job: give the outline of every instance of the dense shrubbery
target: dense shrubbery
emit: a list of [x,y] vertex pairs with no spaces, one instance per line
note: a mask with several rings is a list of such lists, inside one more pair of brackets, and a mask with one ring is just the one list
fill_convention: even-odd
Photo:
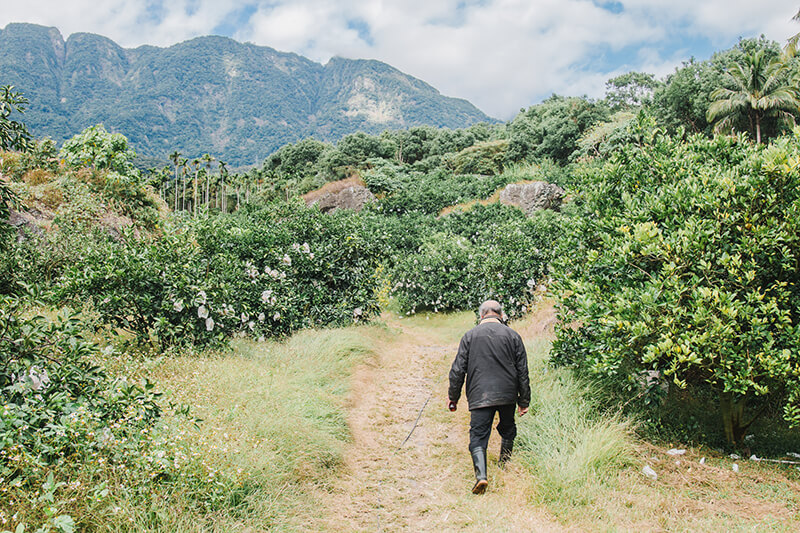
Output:
[[[150,385],[140,387],[122,380],[113,380],[90,360],[97,354],[95,345],[84,339],[85,324],[73,316],[60,316],[54,321],[48,321],[44,317],[24,318],[20,315],[19,300],[3,297],[0,307],[0,351],[3,371],[0,375],[0,389],[3,399],[2,424],[0,445],[8,451],[2,459],[3,477],[13,480],[24,468],[22,461],[34,466],[38,461],[53,462],[77,452],[75,447],[91,433],[97,433],[94,443],[99,444],[101,430],[120,428],[128,431],[152,424],[161,414]],[[19,446],[17,453],[8,450],[8,446]]]
[[246,334],[254,337],[284,335],[305,327],[346,324],[367,319],[377,311],[375,270],[380,253],[354,215],[344,212],[329,216],[299,204],[274,204],[237,213],[174,223],[165,227],[162,235],[138,238],[130,232],[120,241],[89,250],[84,262],[66,272],[62,296],[83,301],[90,299],[103,320],[133,332],[140,338],[157,340],[162,346],[181,344],[221,344],[233,334]]
[[800,157],[800,135],[783,139],[765,151],[754,147],[741,137],[692,138],[687,142],[673,139],[654,129],[641,145],[627,145],[597,172],[589,172],[569,213],[573,222],[570,249],[560,267],[561,316],[565,323],[580,326],[561,328],[553,359],[563,364],[569,364],[633,393],[641,389],[641,371],[657,370],[679,387],[709,387],[719,395],[728,441],[740,443],[749,424],[743,411],[746,403],[773,397],[783,401],[785,418],[793,424],[800,424],[800,375],[798,371],[800,300],[797,256],[800,252],[800,177],[796,162]]
[[448,231],[436,233],[425,240],[416,252],[399,258],[392,272],[393,291],[403,312],[412,313],[421,309],[438,310],[454,310],[475,309],[484,299],[495,298],[502,301],[509,316],[516,317],[526,312],[534,301],[537,286],[547,278],[557,224],[557,215],[545,212],[527,221],[519,210],[496,204],[487,207],[478,206],[465,213],[454,213],[442,218],[438,225]]
[[[22,300],[0,296],[0,403],[0,484],[4,496],[0,501],[0,520],[3,524],[13,515],[23,509],[33,509],[48,526],[74,524],[63,506],[66,502],[53,500],[53,495],[67,483],[54,482],[53,471],[77,467],[94,471],[141,456],[151,446],[150,435],[162,412],[150,382],[138,384],[126,378],[114,378],[96,364],[99,348],[84,336],[88,326],[75,316],[61,316],[51,321],[41,316],[24,317]],[[170,470],[171,457],[165,457],[162,464],[146,469],[144,473]],[[36,492],[41,497],[29,502],[29,494]]]

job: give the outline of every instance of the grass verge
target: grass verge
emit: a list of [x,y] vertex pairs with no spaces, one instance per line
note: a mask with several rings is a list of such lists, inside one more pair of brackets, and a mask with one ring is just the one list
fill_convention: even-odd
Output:
[[378,326],[301,332],[285,342],[256,343],[243,341],[235,344],[235,354],[212,359],[180,358],[166,362],[159,372],[161,384],[174,390],[173,401],[193,405],[193,410],[203,421],[190,436],[220,476],[235,479],[228,489],[230,496],[221,508],[197,514],[190,501],[171,502],[168,521],[158,526],[166,530],[228,531],[247,528],[290,531],[300,528],[313,511],[313,502],[309,501],[309,486],[329,483],[329,476],[341,465],[343,449],[349,438],[343,402],[348,391],[351,372],[354,366],[374,354],[374,345],[387,333]]
[[532,398],[530,415],[520,419],[519,432],[520,462],[533,472],[537,480],[537,494],[542,503],[549,504],[558,516],[560,510],[568,511],[591,503],[607,486],[616,471],[632,463],[633,442],[629,425],[624,421],[614,417],[600,414],[591,399],[591,392],[566,370],[549,367],[546,362],[550,342],[545,340],[537,340],[527,344],[531,380]]
[[[302,332],[283,342],[237,342],[232,353],[162,357],[145,360],[118,354],[107,361],[115,374],[124,370],[126,375],[155,380],[157,389],[165,392],[164,415],[156,426],[97,436],[92,428],[73,455],[46,464],[25,466],[26,477],[10,478],[0,471],[0,530],[56,532],[87,531],[300,531],[315,508],[311,493],[325,487],[342,462],[342,454],[349,437],[344,404],[353,368],[373,355],[375,346],[390,335],[380,325]],[[2,453],[16,453],[12,446]],[[72,425],[85,424],[82,418]]]

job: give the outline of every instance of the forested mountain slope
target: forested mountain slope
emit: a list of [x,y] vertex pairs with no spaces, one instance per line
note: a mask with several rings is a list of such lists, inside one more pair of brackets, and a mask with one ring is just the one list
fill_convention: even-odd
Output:
[[370,133],[419,125],[456,128],[491,119],[467,101],[443,96],[435,88],[379,61],[333,58],[324,66],[298,55],[217,36],[200,37],[166,48],[146,46],[126,50],[108,38],[88,33],[76,33],[64,40],[58,29],[29,24],[10,24],[0,32],[0,83],[15,85],[33,102],[24,120],[37,136],[48,135],[61,142],[94,123],[103,123],[110,129],[125,134],[141,154],[160,157],[176,149],[191,157],[209,151],[236,166],[259,163],[279,146],[309,136],[331,141],[358,130]]

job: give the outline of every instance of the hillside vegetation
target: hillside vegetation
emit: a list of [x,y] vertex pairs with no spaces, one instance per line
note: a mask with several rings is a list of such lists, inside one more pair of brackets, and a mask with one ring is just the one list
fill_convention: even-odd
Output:
[[[719,529],[735,518],[746,528],[795,530],[798,493],[794,453],[800,452],[800,274],[800,130],[792,126],[800,110],[797,58],[770,41],[749,39],[705,62],[689,62],[663,81],[638,72],[610,80],[605,100],[556,96],[530,107],[506,124],[449,129],[426,127],[346,136],[334,145],[310,138],[283,146],[252,171],[234,173],[210,156],[188,161],[175,149],[168,167],[141,172],[128,138],[96,124],[61,144],[31,136],[25,124],[26,96],[4,86],[0,111],[0,457],[0,522],[6,527],[51,530],[295,530],[327,528],[486,528],[486,519],[464,511],[469,470],[456,467],[466,447],[436,435],[466,435],[465,419],[436,408],[453,348],[479,302],[496,297],[527,338],[536,394],[531,414],[521,422],[519,445],[512,471],[498,474],[497,494],[517,494],[513,522],[521,528]],[[564,204],[531,212],[497,201],[504,187],[538,180],[566,188]],[[360,208],[324,212],[303,200],[347,185],[365,186],[373,199]],[[407,456],[386,458],[416,419],[424,424]],[[498,514],[505,509],[490,495],[474,508]],[[408,498],[411,486],[422,487],[432,499]],[[398,465],[426,462],[410,474]],[[349,450],[374,453],[348,461]]]

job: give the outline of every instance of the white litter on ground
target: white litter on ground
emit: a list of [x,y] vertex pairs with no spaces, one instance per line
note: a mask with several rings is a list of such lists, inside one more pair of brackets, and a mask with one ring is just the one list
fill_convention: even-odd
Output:
[[656,472],[648,465],[645,465],[642,471],[647,477],[651,479],[656,480],[658,476]]

